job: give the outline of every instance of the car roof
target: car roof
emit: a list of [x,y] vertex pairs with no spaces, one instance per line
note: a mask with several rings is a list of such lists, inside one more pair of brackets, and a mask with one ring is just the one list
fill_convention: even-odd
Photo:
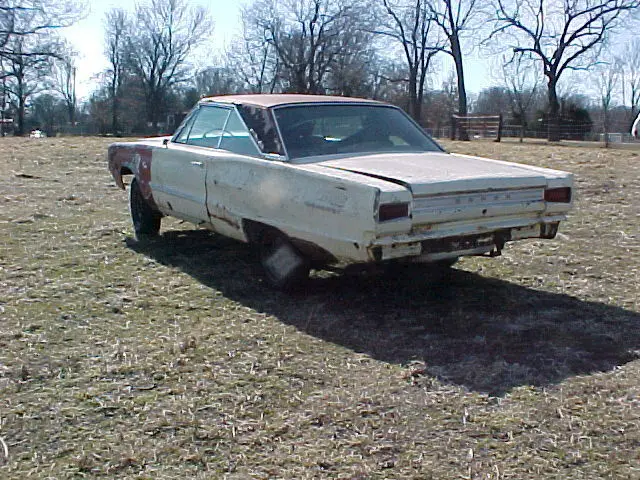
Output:
[[240,95],[229,95],[206,97],[200,100],[200,103],[223,103],[252,105],[266,107],[305,103],[358,103],[383,104],[383,102],[367,99],[348,97],[320,95],[292,94],[244,94]]

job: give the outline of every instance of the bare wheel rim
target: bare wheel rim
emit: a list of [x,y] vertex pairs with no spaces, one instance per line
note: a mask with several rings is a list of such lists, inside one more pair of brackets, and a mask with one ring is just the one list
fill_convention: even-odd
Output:
[[261,263],[267,279],[270,284],[281,289],[289,289],[296,286],[308,278],[309,270],[309,265],[305,258],[300,255],[286,238],[281,235],[274,235],[264,241],[261,247]]

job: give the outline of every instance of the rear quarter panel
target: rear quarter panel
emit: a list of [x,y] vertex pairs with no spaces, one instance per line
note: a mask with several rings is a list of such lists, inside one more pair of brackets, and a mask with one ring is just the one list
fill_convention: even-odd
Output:
[[368,261],[366,246],[376,237],[375,209],[381,198],[403,197],[403,188],[373,179],[364,181],[350,174],[316,171],[312,168],[259,159],[247,159],[238,155],[238,159],[228,158],[213,162],[207,175],[208,208],[214,222],[216,217],[223,217],[226,221],[219,223],[222,229],[242,219],[248,219],[272,226],[292,237],[312,243],[330,252],[339,259],[358,261]]

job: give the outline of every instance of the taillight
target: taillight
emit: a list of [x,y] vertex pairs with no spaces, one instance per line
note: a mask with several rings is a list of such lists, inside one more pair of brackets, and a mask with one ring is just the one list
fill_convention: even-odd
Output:
[[561,203],[571,203],[571,187],[562,187],[558,188],[546,189],[544,193],[544,199],[546,202]]
[[405,217],[409,217],[409,203],[394,203],[392,204],[383,204],[379,206],[378,215],[378,221],[382,222]]

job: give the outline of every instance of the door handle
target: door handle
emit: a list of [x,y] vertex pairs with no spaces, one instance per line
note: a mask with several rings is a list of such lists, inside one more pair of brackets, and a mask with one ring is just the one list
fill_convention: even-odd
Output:
[[192,161],[190,162],[192,166],[198,167],[202,168],[204,165],[204,163],[199,161]]

